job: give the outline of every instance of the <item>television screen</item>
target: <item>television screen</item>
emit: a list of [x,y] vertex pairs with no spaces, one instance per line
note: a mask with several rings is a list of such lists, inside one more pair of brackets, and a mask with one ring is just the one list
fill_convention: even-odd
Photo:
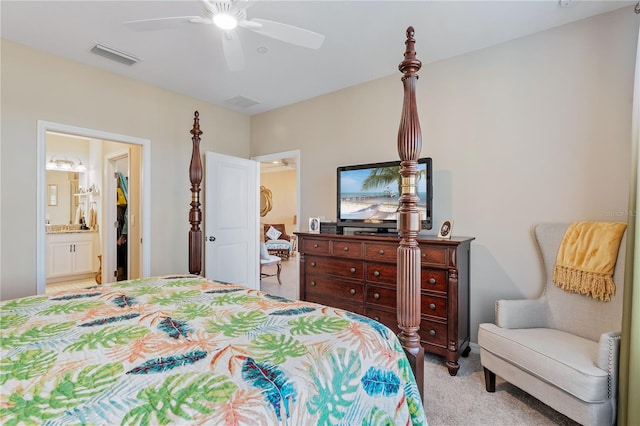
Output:
[[[382,229],[396,227],[397,213],[401,188],[400,161],[388,162],[339,167],[337,171],[338,196],[337,205],[337,221],[341,226],[364,227],[376,226]],[[432,179],[431,158],[423,158],[418,161],[417,194],[419,199],[417,206],[420,211],[421,224],[423,229],[431,229]]]

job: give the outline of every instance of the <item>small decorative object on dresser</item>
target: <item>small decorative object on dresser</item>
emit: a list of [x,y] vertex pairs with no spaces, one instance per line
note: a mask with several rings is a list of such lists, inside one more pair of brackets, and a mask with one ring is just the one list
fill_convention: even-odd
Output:
[[309,233],[316,234],[320,233],[320,218],[314,217],[310,218],[309,219]]
[[444,221],[443,222],[440,227],[438,237],[440,239],[449,239],[451,238],[452,230],[454,222],[452,219],[448,219]]
[[[298,250],[300,254],[300,299],[340,308],[364,315],[382,323],[395,332],[399,332],[397,313],[397,284],[398,280],[397,253],[399,242],[398,237],[380,236],[296,233],[298,237]],[[417,237],[420,250],[421,310],[419,336],[425,351],[446,357],[446,365],[452,377],[457,374],[459,357],[468,355],[470,349],[469,286],[470,248],[473,238],[457,237],[445,240],[432,237]]]

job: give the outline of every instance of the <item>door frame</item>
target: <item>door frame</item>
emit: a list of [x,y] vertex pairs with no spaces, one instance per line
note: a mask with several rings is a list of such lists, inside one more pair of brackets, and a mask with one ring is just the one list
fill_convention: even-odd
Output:
[[46,188],[46,133],[50,131],[89,138],[139,145],[142,147],[141,175],[142,181],[141,201],[142,235],[143,244],[141,256],[143,273],[145,277],[150,275],[150,253],[151,243],[150,212],[150,178],[151,140],[148,139],[85,128],[41,120],[37,120],[37,156],[36,225],[36,288],[37,294],[44,294],[46,290],[46,228],[45,224],[46,216],[45,194]]
[[278,160],[285,158],[294,158],[296,166],[296,215],[297,219],[294,231],[296,232],[300,230],[301,219],[300,218],[301,196],[301,154],[299,148],[298,150],[294,150],[251,157],[251,159],[261,163],[264,162],[268,162]]

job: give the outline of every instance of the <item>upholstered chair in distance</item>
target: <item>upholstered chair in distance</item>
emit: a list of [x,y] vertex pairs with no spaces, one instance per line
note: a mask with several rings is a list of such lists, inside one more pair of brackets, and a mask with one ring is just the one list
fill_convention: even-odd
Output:
[[263,237],[269,254],[278,256],[283,260],[288,260],[292,249],[291,238],[286,232],[284,224],[263,224]]
[[552,280],[557,253],[569,224],[542,224],[535,227],[534,233],[543,261],[546,274],[546,286],[540,298],[527,300],[500,300],[495,303],[495,324],[480,324],[478,336],[481,360],[485,373],[485,383],[487,391],[494,392],[496,375],[518,387],[563,414],[584,425],[615,425],[616,414],[619,344],[621,328],[626,236],[622,238],[613,275],[616,290],[610,301],[601,301],[588,296],[568,292],[555,285]]

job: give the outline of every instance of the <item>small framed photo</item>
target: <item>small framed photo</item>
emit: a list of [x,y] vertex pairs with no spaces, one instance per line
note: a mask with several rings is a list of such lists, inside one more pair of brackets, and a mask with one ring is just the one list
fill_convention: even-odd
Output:
[[444,221],[443,221],[439,229],[438,238],[443,239],[450,239],[454,222],[452,219],[448,219]]
[[320,232],[320,218],[316,217],[311,217],[313,218],[309,218],[309,233],[319,234]]

